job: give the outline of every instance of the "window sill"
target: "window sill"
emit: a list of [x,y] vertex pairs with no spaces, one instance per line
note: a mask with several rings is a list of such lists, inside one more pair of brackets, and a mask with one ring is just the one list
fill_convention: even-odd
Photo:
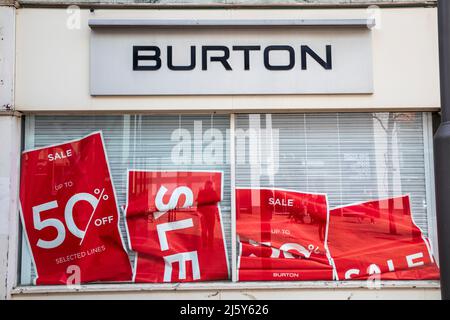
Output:
[[[258,290],[307,289],[368,289],[368,283],[365,281],[344,281],[340,282],[330,281],[320,281],[308,282],[240,282],[236,283],[230,282],[214,282],[192,283],[154,284],[131,283],[121,284],[88,284],[75,287],[59,286],[19,286],[13,289],[11,293],[13,295],[35,294],[70,293],[120,292],[167,291],[186,290],[184,291],[203,290]],[[403,289],[435,289],[440,288],[440,281],[381,281],[380,288]]]

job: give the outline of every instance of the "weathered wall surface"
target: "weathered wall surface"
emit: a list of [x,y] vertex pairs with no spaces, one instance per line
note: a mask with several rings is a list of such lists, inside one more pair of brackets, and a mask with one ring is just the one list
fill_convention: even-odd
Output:
[[210,288],[211,289],[189,290],[144,290],[116,291],[72,292],[34,292],[21,293],[19,289],[12,294],[12,299],[59,299],[166,299],[219,300],[231,299],[242,300],[291,300],[295,299],[302,300],[373,300],[379,299],[392,300],[437,300],[441,298],[439,287],[436,286],[427,288],[407,288],[403,286],[378,289],[358,288],[329,288],[325,287],[290,289],[271,288],[272,284],[267,284],[267,288],[255,289],[247,289],[225,290]]

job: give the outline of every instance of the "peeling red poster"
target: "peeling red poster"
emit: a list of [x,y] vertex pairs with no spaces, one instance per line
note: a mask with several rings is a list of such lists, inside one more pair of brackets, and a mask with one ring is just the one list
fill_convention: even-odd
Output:
[[378,275],[380,280],[428,280],[439,279],[439,270],[433,258],[428,240],[423,235],[421,231],[415,224],[411,215],[409,195],[400,197],[372,201],[336,208],[330,211],[330,223],[328,241],[328,246],[336,268],[339,280],[355,279],[359,280]]
[[238,264],[239,280],[245,281],[268,280],[333,280],[333,270],[326,247],[328,212],[327,197],[323,194],[313,194],[287,190],[274,189],[238,188],[236,194],[237,232],[240,242],[240,252]]
[[219,203],[222,199],[222,172],[178,171],[145,171],[131,170],[128,174],[128,186],[126,214],[126,221],[131,249],[137,252],[134,275],[135,282],[177,282],[200,281],[228,279],[229,275],[228,264]]
[[101,132],[96,132],[81,139],[23,152],[21,162],[21,178],[20,193],[21,215],[37,273],[36,284],[73,284],[97,281],[130,281],[132,276],[130,261],[124,248],[119,229],[119,216],[114,189],[106,156]]

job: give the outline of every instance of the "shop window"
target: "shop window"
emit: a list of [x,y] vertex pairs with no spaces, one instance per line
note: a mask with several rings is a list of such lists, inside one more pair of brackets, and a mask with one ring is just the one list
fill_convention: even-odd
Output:
[[[129,242],[142,225],[130,223],[132,214],[142,212],[140,200],[144,194],[149,218],[147,232],[154,231],[155,245],[161,251],[167,250],[173,240],[166,237],[168,230],[179,230],[198,224],[198,242],[215,243],[214,248],[225,251],[229,274],[217,268],[208,273],[196,268],[195,261],[208,252],[207,246],[196,251],[183,252],[182,256],[166,255],[165,264],[173,274],[186,281],[197,280],[204,274],[212,280],[230,281],[234,272],[238,281],[313,280],[340,280],[357,279],[357,271],[352,269],[347,278],[335,269],[340,259],[333,260],[333,250],[340,258],[348,253],[340,247],[331,247],[337,233],[359,232],[352,236],[359,240],[364,234],[360,226],[380,226],[379,217],[391,213],[407,221],[413,221],[417,227],[405,228],[403,224],[394,225],[399,233],[409,232],[410,236],[395,238],[402,243],[428,239],[419,245],[429,245],[432,252],[435,243],[431,132],[431,115],[426,113],[342,113],[296,114],[121,115],[71,116],[27,116],[25,122],[25,150],[39,148],[78,139],[101,130],[121,219],[119,228],[134,270],[139,265],[137,257],[142,259],[142,268],[150,267],[159,253],[153,254],[152,243],[142,244],[142,233],[136,246]],[[157,180],[182,182],[191,189],[187,194],[180,191],[178,202],[172,207],[167,207],[166,222],[183,222],[169,226],[158,226],[159,212],[165,212],[154,200],[158,190],[147,186]],[[436,276],[429,260],[423,262],[430,268],[421,273],[396,275],[403,265],[421,263],[421,258],[407,252],[404,264],[394,259],[368,264],[370,275],[388,270],[392,279],[409,280],[431,279]],[[37,278],[26,236],[22,236],[20,285],[30,285]],[[160,275],[142,272],[133,281],[138,282],[171,282],[164,265]],[[366,239],[394,238],[393,226],[388,217],[386,234],[376,229]],[[220,221],[209,230],[203,212],[220,212]],[[380,213],[376,216],[354,215],[368,208]],[[178,236],[185,241],[194,241],[190,232]],[[333,225],[333,217],[345,217],[345,223]],[[224,247],[216,247],[222,234]],[[364,205],[353,210],[349,207],[355,203]],[[234,143],[228,141],[233,127]],[[237,234],[232,234],[232,226],[235,222]],[[167,206],[170,197],[160,201]],[[222,260],[211,252],[214,261]],[[361,280],[367,270],[360,271]],[[67,156],[63,149],[59,157]],[[200,216],[197,222],[191,217]],[[49,210],[47,218],[53,217]],[[188,201],[191,191],[192,201]]]

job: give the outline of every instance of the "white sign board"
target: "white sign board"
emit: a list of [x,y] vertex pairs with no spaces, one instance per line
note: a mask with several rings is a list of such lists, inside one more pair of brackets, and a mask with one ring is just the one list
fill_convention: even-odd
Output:
[[144,26],[112,27],[93,27],[91,34],[91,48],[90,85],[91,95],[193,95],[264,94],[368,94],[373,92],[371,31],[366,27],[338,27],[294,26],[276,27],[270,26],[248,27],[180,27],[162,26],[158,28],[149,28]]

